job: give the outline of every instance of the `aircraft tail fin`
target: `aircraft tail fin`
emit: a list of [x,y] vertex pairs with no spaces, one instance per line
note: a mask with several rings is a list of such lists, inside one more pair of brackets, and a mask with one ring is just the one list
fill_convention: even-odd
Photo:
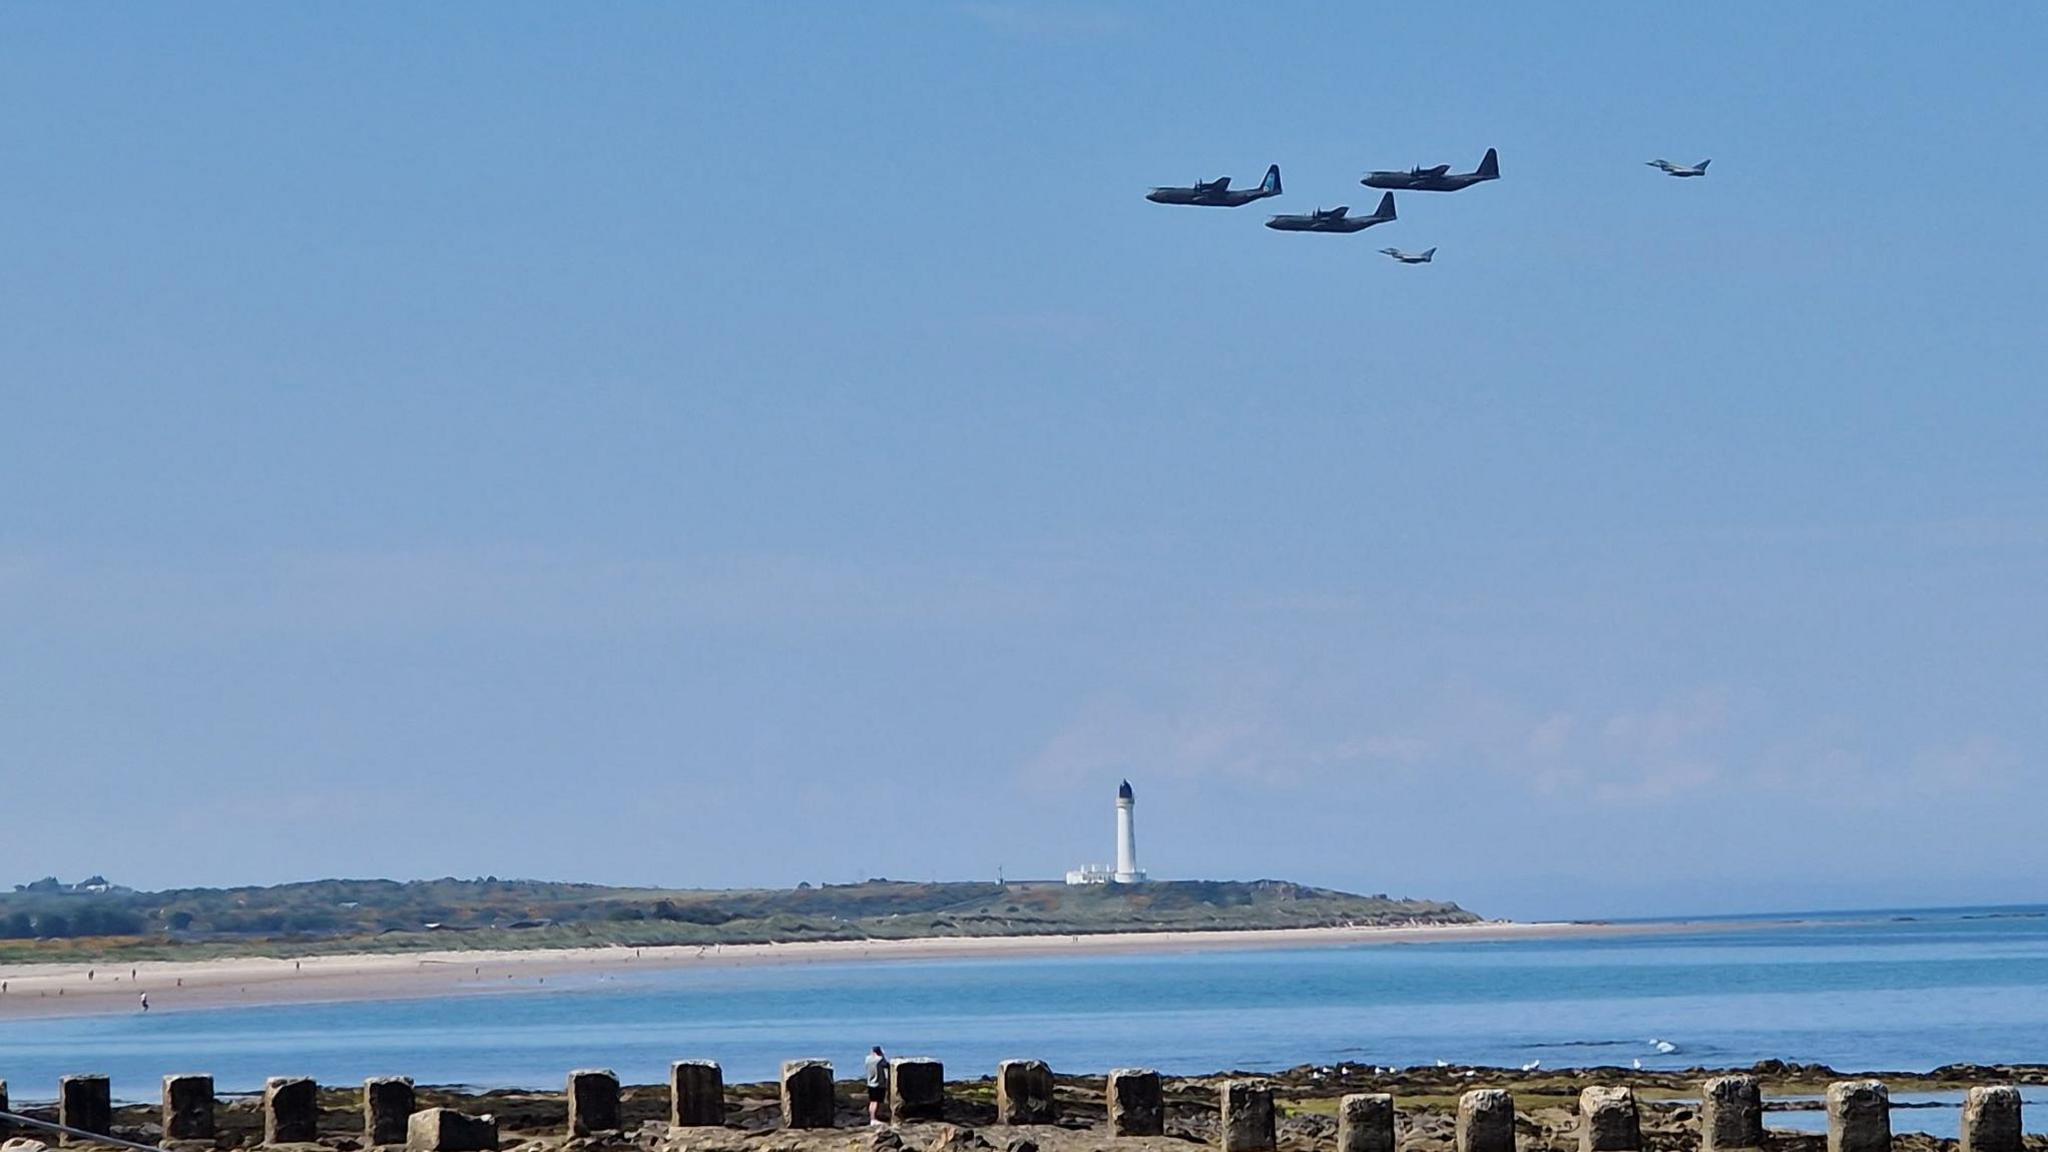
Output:
[[1433,256],[1437,249],[1436,247],[1431,247],[1422,252],[1420,257],[1423,262],[1429,262],[1433,260]]
[[1486,152],[1477,170],[1477,175],[1485,179],[1496,179],[1500,176],[1497,150],[1490,147]]
[[1282,190],[1280,171],[1278,164],[1271,164],[1268,169],[1265,177],[1260,186],[1261,191],[1271,195],[1279,195]]
[[1712,161],[1708,159],[1698,162],[1695,166],[1699,171],[1704,172]]
[[1375,212],[1375,216],[1388,220],[1396,219],[1396,211],[1393,193],[1389,191],[1384,194],[1382,200]]

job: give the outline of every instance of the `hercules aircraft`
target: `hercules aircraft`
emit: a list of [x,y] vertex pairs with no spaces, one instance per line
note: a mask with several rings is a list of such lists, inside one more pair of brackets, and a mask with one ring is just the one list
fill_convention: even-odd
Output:
[[1317,210],[1311,215],[1275,215],[1266,222],[1266,227],[1277,230],[1308,232],[1356,233],[1374,225],[1397,219],[1393,194],[1388,191],[1372,215],[1363,217],[1348,217],[1348,206]]
[[1417,167],[1407,171],[1375,171],[1362,178],[1361,183],[1369,187],[1398,190],[1451,192],[1463,189],[1477,183],[1499,179],[1498,151],[1490,147],[1476,170],[1470,173],[1454,174],[1449,172],[1449,165],[1439,165],[1432,168]]
[[1207,182],[1198,181],[1190,187],[1159,187],[1151,190],[1145,198],[1155,203],[1198,206],[1237,207],[1264,198],[1280,195],[1282,191],[1279,167],[1275,164],[1270,166],[1263,181],[1256,189],[1233,191],[1229,189],[1230,177],[1226,176]]
[[1668,175],[1683,178],[1704,176],[1711,161],[1703,160],[1692,166],[1677,165],[1661,158],[1646,163],[1661,170]]
[[1427,249],[1420,253],[1409,253],[1394,247],[1379,250],[1384,254],[1399,262],[1406,264],[1432,263],[1434,252],[1438,249],[1434,247]]

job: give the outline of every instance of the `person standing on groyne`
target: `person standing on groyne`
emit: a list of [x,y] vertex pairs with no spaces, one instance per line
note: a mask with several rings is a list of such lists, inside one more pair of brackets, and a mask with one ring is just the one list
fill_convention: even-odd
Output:
[[880,1109],[887,1092],[889,1064],[881,1045],[873,1047],[865,1059],[865,1074],[867,1089],[870,1126],[883,1126],[880,1116]]

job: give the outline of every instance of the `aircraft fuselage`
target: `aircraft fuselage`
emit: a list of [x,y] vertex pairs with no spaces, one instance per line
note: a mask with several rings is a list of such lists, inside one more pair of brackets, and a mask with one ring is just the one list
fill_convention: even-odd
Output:
[[1481,175],[1477,173],[1416,174],[1408,172],[1379,171],[1368,174],[1360,183],[1376,189],[1421,191],[1452,192],[1499,177]]
[[1268,228],[1285,231],[1345,233],[1356,233],[1377,224],[1388,222],[1392,218],[1377,216],[1332,218],[1294,215],[1274,216],[1265,223]]
[[1148,192],[1146,199],[1154,203],[1193,206],[1238,207],[1278,193],[1256,188],[1221,191],[1189,188],[1161,187]]

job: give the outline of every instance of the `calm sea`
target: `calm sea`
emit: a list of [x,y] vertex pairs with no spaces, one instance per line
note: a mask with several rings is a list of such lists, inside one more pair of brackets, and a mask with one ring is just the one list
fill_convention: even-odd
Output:
[[398,1073],[428,1083],[557,1088],[569,1068],[610,1066],[629,1082],[660,1082],[671,1059],[717,1058],[733,1081],[773,1078],[781,1059],[820,1056],[851,1070],[869,1044],[942,1058],[953,1076],[990,1072],[1001,1058],[1036,1057],[1075,1073],[1139,1064],[1174,1073],[1275,1070],[1305,1063],[1631,1065],[1655,1069],[1742,1066],[1768,1057],[1859,1070],[1926,1070],[1945,1063],[2048,1062],[2048,907],[1887,912],[1816,918],[1806,925],[1712,920],[1695,929],[1623,938],[1408,944],[1277,951],[782,966],[549,979],[548,991],[421,1000],[160,1013],[0,1023],[0,1072],[18,1101],[49,1098],[61,1073],[108,1072],[119,1097],[153,1100],[165,1072],[211,1071],[223,1091],[257,1089],[267,1075],[311,1075],[333,1084]]

